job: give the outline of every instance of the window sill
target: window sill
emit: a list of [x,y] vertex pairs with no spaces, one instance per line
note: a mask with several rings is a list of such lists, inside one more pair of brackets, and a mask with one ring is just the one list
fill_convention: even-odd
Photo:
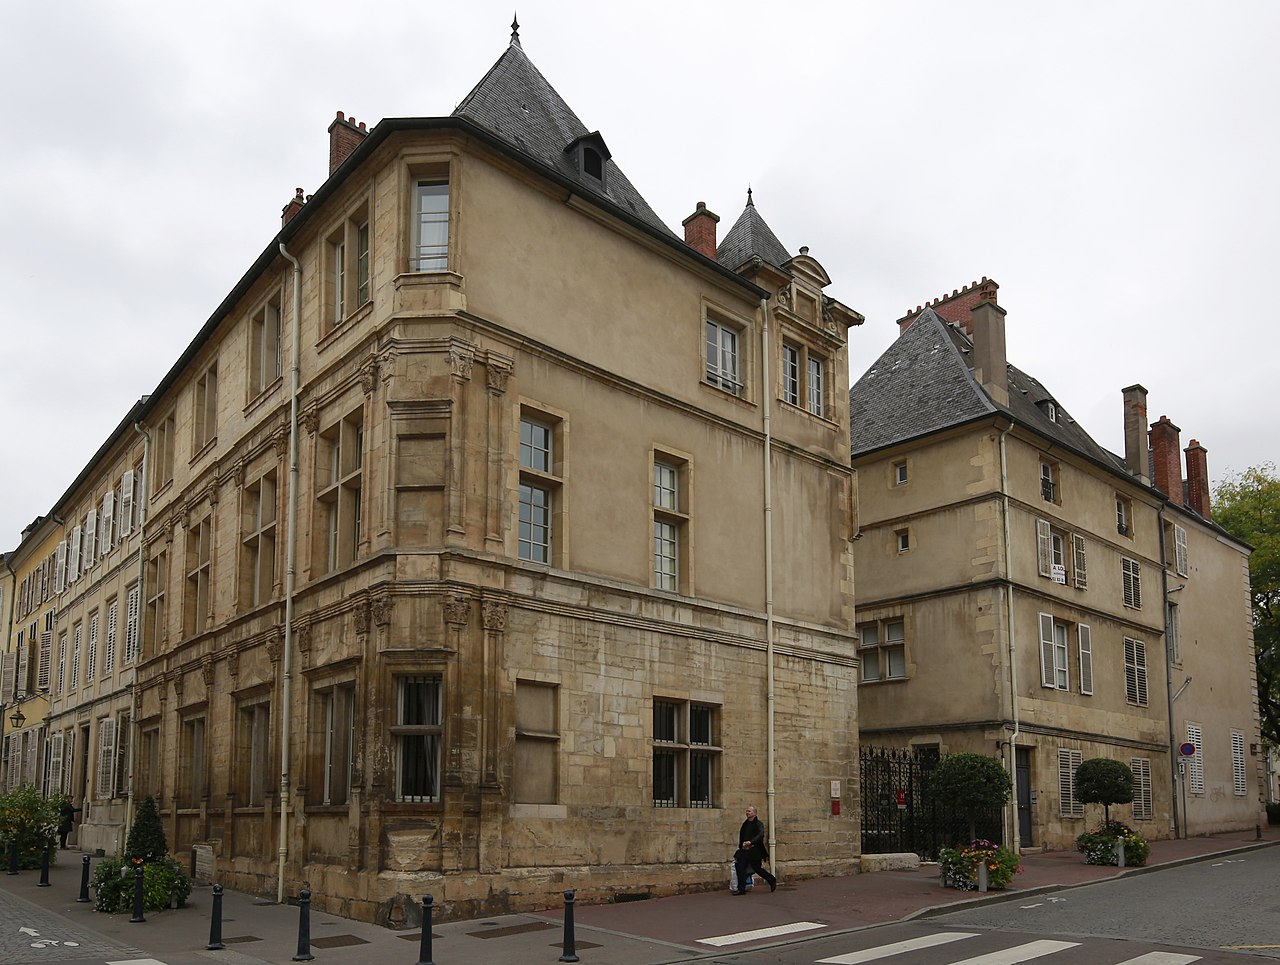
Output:
[[213,451],[217,443],[217,438],[215,434],[191,455],[188,465],[193,465]]
[[335,342],[340,340],[341,336],[354,330],[359,323],[372,313],[374,304],[372,299],[360,306],[344,317],[340,322],[329,325],[316,343],[318,351],[322,352]]
[[717,384],[710,382],[705,377],[700,380],[700,384],[703,389],[714,393],[718,396],[734,401],[741,405],[754,409],[757,405],[746,397],[745,385],[741,391],[736,393]]
[[272,382],[262,389],[250,399],[243,409],[243,413],[247,416],[255,410],[263,405],[276,391],[283,383],[283,375],[279,375],[274,378]]
[[910,678],[905,676],[899,677],[891,677],[874,680],[863,680],[859,682],[859,686],[871,686],[889,684],[903,683],[907,682]]

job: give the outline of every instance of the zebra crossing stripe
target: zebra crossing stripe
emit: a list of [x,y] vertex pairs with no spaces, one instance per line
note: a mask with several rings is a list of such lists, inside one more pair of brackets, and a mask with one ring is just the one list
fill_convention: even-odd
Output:
[[1012,965],[1048,955],[1070,948],[1077,947],[1080,943],[1049,940],[1040,940],[952,963],[952,965]]
[[1121,965],[1186,965],[1201,960],[1200,956],[1163,952],[1151,952],[1117,964]]
[[822,923],[803,921],[749,931],[696,940],[701,944],[706,944],[718,947],[769,938],[809,930],[828,927]]
[[909,952],[946,944],[975,936],[978,933],[950,932],[941,932],[935,934],[866,949],[830,958],[820,960],[816,965],[856,965]]

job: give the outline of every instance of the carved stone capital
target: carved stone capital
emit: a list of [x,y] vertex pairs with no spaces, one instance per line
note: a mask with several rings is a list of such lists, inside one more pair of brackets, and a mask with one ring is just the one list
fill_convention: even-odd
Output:
[[278,460],[286,458],[289,450],[289,430],[287,425],[283,424],[276,428],[272,434],[271,441],[275,454]]
[[229,676],[234,680],[239,676],[240,652],[236,649],[229,649],[226,654],[226,659]]
[[361,597],[354,604],[352,615],[355,631],[358,636],[366,636],[370,626],[371,610],[369,601],[367,597]]
[[268,657],[272,664],[278,664],[282,655],[282,638],[278,631],[274,631],[267,640],[265,645]]
[[242,488],[244,483],[246,467],[246,463],[244,459],[238,459],[231,467],[224,481],[226,484],[231,485],[237,488]]
[[391,623],[394,609],[394,599],[388,594],[380,594],[372,600],[371,607],[372,619],[377,626],[385,628]]
[[446,599],[443,605],[445,621],[450,624],[459,625],[466,625],[469,621],[471,607],[469,602],[465,597],[453,596]]
[[206,688],[212,687],[215,677],[215,671],[212,657],[206,657],[202,660],[201,667],[201,674],[203,682]]
[[500,395],[506,392],[508,380],[513,370],[513,359],[489,351],[486,357],[486,373],[488,390],[495,395]]
[[180,703],[182,699],[184,686],[184,675],[182,671],[170,671],[170,680],[175,698]]
[[394,349],[388,349],[379,355],[377,359],[378,371],[384,386],[389,386],[395,374],[395,367],[398,356],[398,352]]
[[311,436],[317,432],[319,424],[319,408],[318,404],[313,402],[305,407],[299,416],[299,421],[302,426]]
[[486,601],[483,605],[483,624],[485,629],[496,632],[504,632],[507,626],[508,608],[505,603]]
[[459,382],[471,380],[472,375],[472,368],[475,356],[474,348],[467,344],[455,341],[450,344],[450,364],[452,377]]
[[364,364],[359,373],[358,377],[363,391],[366,397],[371,396],[377,384],[377,376],[378,366],[375,358],[369,357]]

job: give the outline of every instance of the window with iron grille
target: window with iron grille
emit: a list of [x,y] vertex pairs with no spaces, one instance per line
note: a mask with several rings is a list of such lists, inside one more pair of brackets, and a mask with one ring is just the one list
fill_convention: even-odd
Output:
[[707,808],[716,807],[716,787],[721,749],[718,740],[718,706],[679,700],[655,698],[653,704],[653,806],[669,808],[685,807]]
[[391,730],[396,762],[396,800],[403,802],[434,803],[440,801],[440,757],[442,737],[442,677],[438,674],[396,677],[396,715]]

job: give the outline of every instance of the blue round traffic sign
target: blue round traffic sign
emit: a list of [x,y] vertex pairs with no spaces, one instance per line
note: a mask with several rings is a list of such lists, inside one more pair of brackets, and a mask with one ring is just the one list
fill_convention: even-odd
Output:
[[1190,741],[1182,742],[1179,748],[1179,752],[1181,756],[1186,757],[1194,756],[1196,752],[1196,745]]

